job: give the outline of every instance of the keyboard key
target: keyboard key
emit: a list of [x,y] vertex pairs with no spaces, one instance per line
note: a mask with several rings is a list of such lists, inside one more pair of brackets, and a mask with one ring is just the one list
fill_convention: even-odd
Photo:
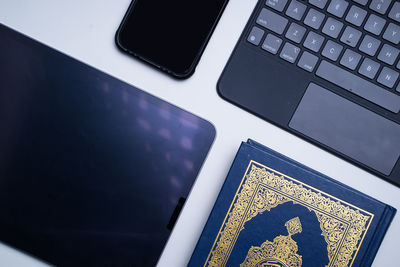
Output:
[[343,16],[348,6],[348,2],[343,0],[331,0],[330,4],[327,9],[328,12],[340,18]]
[[319,29],[325,17],[326,16],[322,13],[316,10],[311,8],[308,13],[304,21],[305,24],[317,30]]
[[378,56],[378,59],[390,65],[393,65],[400,51],[397,49],[389,45],[385,44],[384,44]]
[[286,33],[285,37],[297,43],[300,43],[307,29],[295,23],[291,23],[290,27],[289,28]]
[[277,37],[272,34],[267,34],[267,37],[266,37],[262,46],[262,50],[263,49],[273,54],[276,54],[280,47],[282,43],[282,39],[281,39]]
[[306,51],[304,51],[297,65],[301,68],[309,72],[312,72],[314,69],[318,61],[318,57]]
[[328,40],[322,52],[322,55],[334,61],[336,61],[338,58],[343,48],[344,47],[330,40]]
[[378,40],[368,35],[366,35],[363,40],[359,48],[359,50],[371,56],[375,56],[381,42],[381,41]]
[[247,41],[257,46],[258,46],[264,34],[264,31],[261,29],[257,27],[253,27],[247,39]]
[[395,94],[372,83],[342,68],[323,60],[319,66],[317,70],[316,75],[353,93],[382,107],[395,113],[398,113],[400,109],[400,96]]
[[384,33],[383,38],[395,44],[399,44],[400,42],[400,26],[397,25],[393,23],[390,23],[387,28],[385,32]]
[[344,53],[340,62],[340,64],[352,70],[355,70],[358,64],[361,59],[361,55],[351,50],[347,49],[346,49],[345,53]]
[[322,30],[322,32],[333,38],[337,38],[343,26],[343,23],[336,20],[330,17],[329,17],[326,22]]
[[320,49],[325,38],[322,36],[314,32],[310,31],[308,34],[306,39],[303,45],[307,48],[315,52],[319,52]]
[[321,9],[323,9],[325,6],[327,2],[327,0],[309,0],[309,3]]
[[282,12],[287,2],[287,0],[267,0],[266,3],[266,5],[276,10]]
[[400,69],[400,59],[397,65],[397,69]]
[[352,47],[356,47],[357,44],[361,37],[362,33],[359,31],[349,26],[347,26],[340,40],[342,42]]
[[396,90],[398,90],[396,91],[400,93],[400,83],[399,83]]
[[392,0],[372,0],[370,5],[369,8],[381,14],[385,14],[388,8],[391,3]]
[[346,17],[346,21],[353,24],[357,26],[361,26],[368,12],[354,5],[350,8],[350,9]]
[[380,64],[368,58],[365,58],[363,62],[360,67],[360,68],[358,72],[364,76],[370,78],[370,79],[374,79],[380,67]]
[[385,67],[384,67],[381,72],[377,80],[378,82],[379,83],[392,89],[399,75],[399,73],[389,68]]
[[298,1],[294,0],[292,0],[286,12],[286,15],[299,21],[301,20],[306,9],[306,5],[303,4]]
[[286,42],[280,54],[280,57],[285,60],[291,63],[294,63],[296,60],[300,52],[300,48],[297,47],[287,42]]
[[282,34],[287,25],[288,21],[287,19],[271,11],[264,8],[263,8],[260,13],[260,14],[257,19],[256,23],[278,34]]
[[390,12],[389,13],[389,18],[390,18],[398,22],[400,22],[400,2],[395,2],[393,5],[393,6]]
[[383,29],[385,24],[386,24],[386,20],[377,16],[373,14],[371,14],[368,19],[364,27],[364,29],[376,35],[380,35]]
[[368,0],[353,0],[353,1],[365,6],[367,4]]

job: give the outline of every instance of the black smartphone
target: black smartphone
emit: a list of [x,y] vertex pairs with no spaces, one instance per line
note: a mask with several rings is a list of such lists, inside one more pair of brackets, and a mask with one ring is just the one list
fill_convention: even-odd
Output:
[[226,5],[229,0],[204,0],[197,2],[185,0],[133,0],[116,34],[116,44],[122,50],[172,75],[177,78],[186,78],[192,75],[203,51]]

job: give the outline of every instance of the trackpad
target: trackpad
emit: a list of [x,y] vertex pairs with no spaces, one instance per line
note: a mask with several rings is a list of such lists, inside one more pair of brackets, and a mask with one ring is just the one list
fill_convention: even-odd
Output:
[[386,175],[390,174],[398,159],[400,154],[400,125],[378,115],[358,105],[315,84],[311,83],[301,101],[290,122],[289,127],[304,134],[317,141],[330,147],[335,150],[344,154]]

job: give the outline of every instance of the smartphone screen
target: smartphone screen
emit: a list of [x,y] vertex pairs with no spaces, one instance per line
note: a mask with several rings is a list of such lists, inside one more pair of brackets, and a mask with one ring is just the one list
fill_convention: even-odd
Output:
[[196,65],[228,0],[205,0],[199,1],[177,0],[134,0],[131,4],[126,15],[119,28],[116,37],[117,44],[122,50],[147,62],[169,73],[178,78],[185,78],[191,75],[194,71]]

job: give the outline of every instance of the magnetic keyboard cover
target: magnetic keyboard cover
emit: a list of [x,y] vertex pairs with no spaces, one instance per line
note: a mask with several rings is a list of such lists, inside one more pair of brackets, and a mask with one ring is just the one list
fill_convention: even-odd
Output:
[[307,1],[285,0],[266,0],[264,6],[259,13],[247,38],[248,42],[299,67],[308,72],[314,72],[318,76],[377,105],[395,113],[400,112],[400,87],[399,76],[400,63],[397,59],[399,55],[400,31],[400,2],[388,0],[358,0],[350,2],[343,0],[311,0]]
[[325,144],[312,139],[308,136],[289,127],[289,122],[310,83],[313,82],[377,114],[386,120],[400,124],[400,55],[400,1],[374,0],[260,0],[254,10],[218,82],[218,91],[221,97],[265,119],[338,155],[383,178],[400,185],[400,161],[398,161],[389,176]]

